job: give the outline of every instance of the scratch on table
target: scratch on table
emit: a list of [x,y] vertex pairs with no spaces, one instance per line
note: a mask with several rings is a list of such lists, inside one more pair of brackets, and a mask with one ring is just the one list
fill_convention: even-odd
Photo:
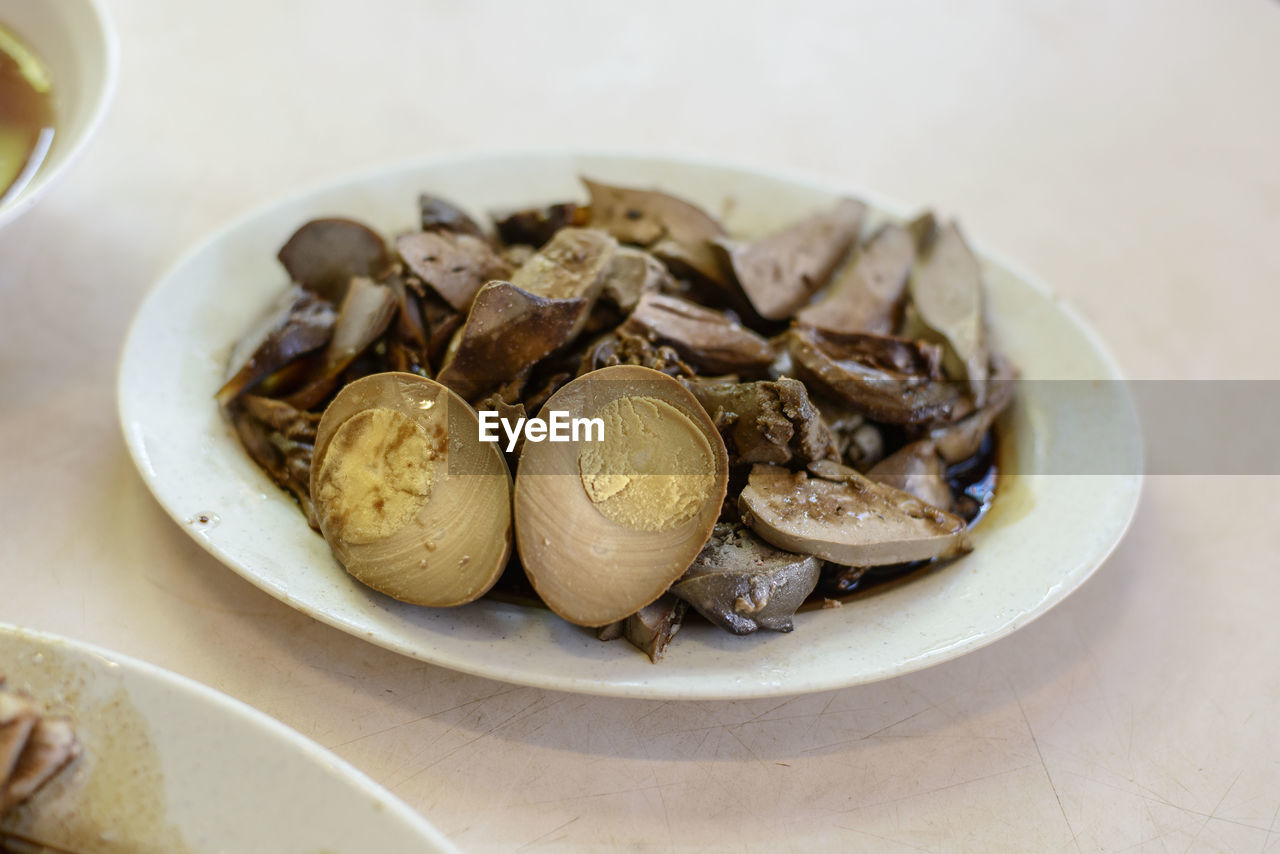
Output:
[[1243,773],[1243,768],[1237,773],[1212,810],[1206,818],[1192,838],[1184,852],[1190,851],[1207,826],[1216,816],[1217,811],[1225,801],[1230,792],[1234,787]]
[[1008,686],[1014,697],[1024,721],[1027,731],[1031,738],[1042,768],[1054,794],[1067,828],[1071,835],[1073,844],[1077,851],[1081,851],[1077,833],[1072,826],[1060,796],[1047,765],[1035,734],[1017,691],[1010,682]]
[[725,730],[743,747],[756,763],[762,766],[767,766],[767,763],[730,727]]
[[422,775],[431,768],[479,741],[493,734],[518,717],[530,708],[540,702],[541,698],[535,698],[534,700],[497,724],[445,753],[423,766],[413,773],[399,780],[391,787],[393,791],[398,788]]
[[[1270,828],[1265,828],[1259,825],[1215,815],[1174,803],[1166,799],[1150,788],[1134,782],[1134,785],[1142,791],[1136,791],[1068,770],[1064,774],[1087,780],[1090,784],[1109,788],[1140,799],[1144,803],[1147,814],[1153,825],[1158,824],[1148,808],[1150,804],[1158,804],[1190,816],[1218,821],[1260,831],[1271,832]],[[1280,806],[1278,806],[1276,815],[1273,815],[1273,827],[1277,816],[1280,816]],[[1163,836],[1174,829],[1171,829],[1157,836]]]
[[1268,833],[1275,832],[1275,827],[1279,818],[1280,820],[1280,803],[1278,803],[1276,809],[1273,813],[1272,819],[1268,828]]
[[653,708],[633,719],[632,724],[636,723],[670,705],[671,705],[671,701],[662,701],[657,703]]
[[1264,839],[1262,852],[1265,854],[1265,850],[1272,838],[1278,817],[1280,817],[1280,803],[1278,803],[1276,811],[1273,813],[1273,817],[1267,830],[1267,835]]
[[929,711],[936,709],[932,703],[929,707],[919,710],[896,721],[864,735],[862,738],[871,738],[878,735],[903,723],[905,723]]
[[954,782],[918,792],[912,792],[908,794],[873,802],[858,805],[848,809],[833,809],[817,811],[817,815],[846,814],[866,809],[891,805],[904,801],[927,796],[962,786],[1014,773],[1034,766],[1033,762],[1024,765]]
[[667,840],[669,845],[674,842],[674,835],[671,823],[668,807],[665,798],[665,794],[663,790],[659,789],[658,793],[663,812],[664,819],[667,831]]
[[1143,802],[1144,810],[1153,828],[1157,828],[1159,832],[1148,838],[1143,840],[1126,850],[1139,847],[1148,843],[1165,837],[1174,832],[1177,828],[1174,826],[1169,826],[1159,830],[1161,823],[1157,821],[1151,810],[1151,802],[1144,799]]
[[[576,816],[569,820],[531,840],[518,847],[516,851],[523,850],[532,846],[554,833],[561,830],[579,820],[581,816]],[[554,840],[547,840],[550,842],[558,841],[558,838]]]
[[744,722],[745,723],[753,723],[758,721],[765,716],[776,710],[784,707],[795,701],[797,697],[791,697],[778,704],[755,716]]
[[538,806],[573,801],[580,801],[591,799],[658,790],[658,791],[675,786],[684,785],[684,781],[672,781],[665,783],[656,783],[620,789],[584,794],[577,793],[557,798],[524,802],[529,806]]
[[[763,721],[752,718],[728,724],[718,723],[702,726],[689,727],[673,730],[674,734],[683,734],[717,729],[723,727],[740,727],[750,725],[765,725],[801,719],[815,719],[815,715],[811,711],[798,714],[775,717]],[[863,709],[850,709],[832,713],[834,715],[851,715]]]
[[918,851],[929,852],[932,850],[901,840],[874,834],[864,830],[843,825],[838,824],[833,826],[865,836],[907,847]]
[[934,708],[930,706],[929,708],[922,709],[879,728],[873,731],[856,737],[805,749],[802,753],[806,753],[825,750],[855,743],[875,737]]
[[497,697],[520,690],[525,690],[520,686],[506,688],[485,696],[478,698],[438,711],[416,717],[410,720],[400,722],[376,731],[364,734],[331,746],[328,748],[334,750],[408,726]]

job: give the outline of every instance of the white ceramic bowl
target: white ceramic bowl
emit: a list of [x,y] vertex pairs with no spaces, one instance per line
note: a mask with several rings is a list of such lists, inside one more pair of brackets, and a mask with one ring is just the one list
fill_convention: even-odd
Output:
[[53,80],[55,136],[49,153],[32,180],[19,192],[0,206],[0,227],[27,211],[81,154],[102,121],[114,91],[118,64],[118,50],[114,30],[101,0],[0,0],[0,23],[19,37],[45,64]]
[[293,730],[238,701],[178,675],[99,647],[0,623],[0,676],[6,677],[6,689],[28,692],[49,712],[70,718],[83,748],[82,755],[4,821],[0,834],[0,850],[9,851],[2,835],[9,833],[50,844],[50,851],[92,851],[101,854],[212,854],[219,851],[240,854],[362,854],[457,854],[457,848],[423,818],[356,769]]

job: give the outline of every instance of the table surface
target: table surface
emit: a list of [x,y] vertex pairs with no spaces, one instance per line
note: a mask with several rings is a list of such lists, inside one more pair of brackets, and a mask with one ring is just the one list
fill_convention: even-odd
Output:
[[0,233],[0,513],[0,618],[100,644],[195,678],[263,710],[335,751],[422,812],[466,850],[583,850],[627,844],[654,850],[1095,851],[1280,851],[1279,517],[1275,477],[1150,476],[1132,530],[1084,588],[1016,635],[950,663],[879,684],[787,699],[684,703],[591,698],[498,684],[403,658],[318,623],[273,600],[207,556],[154,502],[131,465],[116,422],[114,375],[124,333],[146,290],[186,247],[233,214],[335,174],[424,154],[515,147],[646,150],[781,167],[958,214],[971,234],[1037,273],[1089,317],[1133,378],[1276,379],[1280,304],[1280,4],[1266,0],[826,3],[647,3],[624,15],[609,4],[404,2],[112,2],[123,58],[116,103],[88,154],[38,207]]

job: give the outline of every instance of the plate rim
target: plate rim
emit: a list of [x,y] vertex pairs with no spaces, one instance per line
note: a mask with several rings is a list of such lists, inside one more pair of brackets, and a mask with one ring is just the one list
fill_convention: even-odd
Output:
[[[1134,432],[1136,472],[1112,476],[1125,491],[1123,502],[1127,509],[1109,541],[1088,559],[1089,566],[1053,596],[1047,596],[994,629],[854,678],[832,676],[804,679],[802,684],[763,681],[739,683],[733,691],[664,685],[643,681],[610,682],[571,674],[528,674],[518,667],[479,663],[439,650],[421,650],[397,637],[379,637],[326,611],[303,605],[287,590],[254,573],[186,525],[176,509],[160,499],[159,486],[149,471],[140,441],[131,428],[126,395],[127,370],[146,310],[172,277],[194,259],[245,224],[269,214],[273,209],[345,187],[355,187],[391,173],[405,173],[479,161],[512,160],[525,161],[604,160],[637,165],[658,163],[682,167],[736,172],[827,194],[849,194],[867,202],[871,208],[902,218],[912,206],[868,189],[854,189],[820,175],[729,159],[634,150],[542,147],[538,148],[477,148],[386,161],[303,185],[265,200],[224,221],[180,253],[147,290],[134,312],[118,358],[116,393],[119,424],[133,464],[154,499],[178,527],[221,564],[277,600],[351,636],[409,658],[480,677],[533,688],[611,697],[663,700],[723,700],[794,696],[872,683],[917,672],[991,645],[1034,621],[1078,590],[1108,559],[1127,533],[1137,512],[1145,480],[1141,430]],[[1119,401],[1135,428],[1139,425],[1136,404],[1117,360],[1098,333],[1073,304],[1061,298],[1043,279],[966,234],[966,239],[981,259],[1002,269],[1043,298],[1084,338],[1107,376],[1099,378],[1119,383]]]
[[190,677],[138,658],[96,644],[24,625],[0,621],[0,636],[38,644],[46,650],[68,650],[85,660],[96,662],[94,671],[116,668],[154,684],[188,696],[258,729],[351,784],[444,853],[460,851],[456,845],[432,823],[359,768],[290,726],[245,702]]

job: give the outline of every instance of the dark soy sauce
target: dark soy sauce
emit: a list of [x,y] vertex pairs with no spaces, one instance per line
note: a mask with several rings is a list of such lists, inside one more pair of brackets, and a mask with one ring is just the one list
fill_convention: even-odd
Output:
[[[946,477],[955,501],[953,512],[962,517],[971,529],[986,515],[994,499],[998,472],[997,447],[995,431],[990,431],[973,457],[947,468]],[[807,610],[821,606],[825,599],[847,601],[872,591],[880,592],[951,561],[923,561],[868,568],[827,566],[814,593],[800,610]]]

